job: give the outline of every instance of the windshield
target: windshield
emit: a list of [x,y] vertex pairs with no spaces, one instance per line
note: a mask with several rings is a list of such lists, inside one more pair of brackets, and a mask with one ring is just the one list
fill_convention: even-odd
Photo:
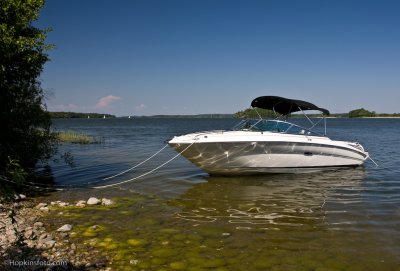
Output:
[[302,134],[308,135],[313,134],[317,134],[310,130],[291,123],[285,121],[275,120],[260,120],[251,119],[247,120],[244,120],[234,127],[234,130],[258,131],[266,132],[264,131],[281,133]]

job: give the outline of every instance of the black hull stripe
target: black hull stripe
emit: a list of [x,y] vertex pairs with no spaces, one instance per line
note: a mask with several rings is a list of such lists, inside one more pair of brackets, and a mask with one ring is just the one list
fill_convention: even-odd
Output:
[[[279,145],[278,144],[287,146],[290,145],[296,145],[296,147],[307,147],[309,146],[325,148],[335,149],[339,149],[348,151],[356,153],[364,157],[364,158],[368,156],[364,153],[364,152],[340,146],[334,146],[325,144],[315,143],[290,142],[282,141],[257,141],[258,144],[265,144],[269,145],[270,144],[275,145]],[[232,142],[233,143],[231,144],[242,143],[251,143],[251,141],[235,141],[237,142]],[[217,143],[231,143],[231,142],[209,142],[213,144]],[[208,142],[206,143],[199,143],[202,144],[208,144]]]

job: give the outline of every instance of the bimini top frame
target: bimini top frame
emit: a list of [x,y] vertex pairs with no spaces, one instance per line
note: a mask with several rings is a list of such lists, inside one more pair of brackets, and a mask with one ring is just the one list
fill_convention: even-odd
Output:
[[[310,127],[306,130],[310,130],[320,123],[323,118],[324,122],[324,136],[326,136],[326,116],[329,116],[330,112],[327,109],[321,108],[309,102],[304,101],[300,100],[289,99],[277,96],[262,96],[257,98],[252,101],[251,106],[256,109],[256,108],[260,108],[264,109],[273,110],[279,119],[278,112],[286,120],[291,113],[296,112],[302,112],[303,114],[313,126]],[[303,112],[308,110],[316,110],[322,112],[322,119],[315,123]],[[257,113],[262,120],[260,115],[256,110]]]

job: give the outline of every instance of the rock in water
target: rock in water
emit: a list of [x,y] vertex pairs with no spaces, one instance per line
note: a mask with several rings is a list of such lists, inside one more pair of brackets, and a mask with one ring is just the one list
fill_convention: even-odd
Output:
[[98,199],[94,197],[92,197],[88,199],[87,204],[90,205],[96,205],[101,203],[102,202]]
[[65,202],[60,202],[58,203],[59,207],[65,207],[69,206],[69,203]]
[[27,197],[23,194],[19,194],[18,197],[19,200],[25,200],[26,198]]
[[57,230],[59,232],[67,232],[71,230],[72,229],[72,225],[68,224],[66,224],[64,225]]
[[78,207],[85,207],[86,205],[86,201],[82,200],[81,200],[77,202],[75,206]]
[[102,198],[102,202],[101,200],[102,205],[107,206],[113,205],[116,203],[110,199],[104,198]]

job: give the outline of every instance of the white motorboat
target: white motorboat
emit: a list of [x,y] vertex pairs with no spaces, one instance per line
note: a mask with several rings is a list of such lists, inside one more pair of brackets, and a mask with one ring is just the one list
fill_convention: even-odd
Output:
[[[233,174],[286,173],[307,172],[329,168],[356,166],[362,165],[369,155],[359,143],[345,141],[333,140],[326,136],[326,118],[329,114],[329,111],[308,102],[283,98],[275,96],[263,96],[253,100],[251,104],[252,108],[260,108],[273,110],[278,117],[273,120],[260,119],[254,120],[243,120],[231,130],[197,132],[174,137],[168,142],[170,146],[187,159],[210,174],[226,175]],[[312,126],[308,128],[303,127],[287,121],[288,116],[294,112],[303,112],[307,110],[319,110],[323,115],[316,124],[305,114]],[[324,134],[319,134],[313,131],[318,123],[324,121]]]

